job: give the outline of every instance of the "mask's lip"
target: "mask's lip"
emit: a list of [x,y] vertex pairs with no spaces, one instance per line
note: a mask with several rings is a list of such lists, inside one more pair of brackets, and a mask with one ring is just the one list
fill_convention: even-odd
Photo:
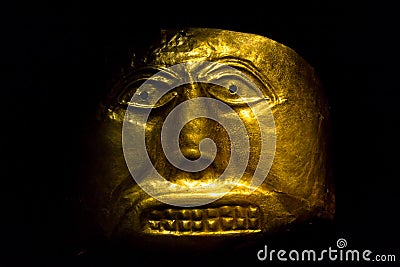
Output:
[[[168,205],[159,200],[166,199],[176,198],[178,197],[187,199],[194,196],[194,193],[189,194],[184,190],[179,190],[169,191],[174,194],[169,193],[161,189],[171,185],[166,181],[162,183],[158,182],[154,182],[143,184],[146,186],[158,189],[158,193],[153,197],[146,192],[141,185],[133,183],[132,178],[128,177],[113,192],[111,201],[115,203],[119,203],[119,207],[124,207],[123,215],[132,212],[136,213],[150,205],[151,206],[159,204]],[[273,190],[263,187],[260,191],[260,187],[256,188],[250,188],[248,184],[240,183],[235,183],[234,186],[228,182],[219,187],[220,192],[222,192],[221,198],[216,197],[217,190],[210,190],[206,193],[198,193],[198,198],[203,201],[199,202],[207,203],[207,198],[210,199],[209,205],[212,205],[212,198],[218,201],[222,201],[228,197],[228,196],[234,198],[234,196],[240,194],[241,198],[255,194],[259,196],[273,193]],[[197,205],[189,205],[194,207]]]
[[[251,188],[247,185],[238,183],[232,190],[225,192],[211,191],[207,192],[205,191],[196,193],[178,192],[163,194],[162,193],[154,197],[149,196],[141,200],[137,205],[141,210],[148,208],[156,208],[160,206],[167,206],[171,208],[193,208],[212,207],[230,204],[231,203],[237,203],[245,205],[253,205],[258,206],[262,203],[258,203],[257,196],[269,194],[274,192],[263,189],[262,192],[256,188]],[[182,205],[171,205],[167,203],[178,203],[177,199],[182,199]],[[196,204],[198,203],[207,203],[205,204]]]
[[[165,207],[170,208],[180,209],[191,208],[195,208],[216,207],[226,205],[250,205],[259,206],[259,204],[254,202],[247,199],[251,194],[246,193],[230,192],[215,201],[211,201],[207,204],[199,205],[194,205],[199,199],[206,200],[214,198],[203,194],[179,194],[158,196],[158,199],[153,198],[151,197],[143,200],[139,204],[142,210],[151,208],[152,209],[156,209]],[[178,198],[187,199],[187,205],[174,205],[166,204],[163,200],[175,199]],[[193,201],[193,205],[190,203],[191,199]]]

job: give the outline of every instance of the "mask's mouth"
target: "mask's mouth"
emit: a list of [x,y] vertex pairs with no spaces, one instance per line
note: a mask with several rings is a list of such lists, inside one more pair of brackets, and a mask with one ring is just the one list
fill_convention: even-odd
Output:
[[[306,213],[309,205],[301,199],[265,186],[251,190],[247,184],[237,184],[235,188],[214,201],[217,189],[209,192],[191,193],[181,191],[162,193],[158,194],[156,198],[148,195],[138,187],[127,187],[125,194],[117,192],[120,197],[118,203],[124,203],[124,205],[114,205],[119,208],[109,215],[116,220],[112,235],[123,238],[127,235],[142,237],[148,236],[169,238],[177,236],[188,237],[208,236],[209,237],[246,235],[271,232],[282,225],[292,225],[300,215]],[[169,204],[174,202],[183,204],[182,206]],[[208,203],[200,206],[196,203]]]
[[252,205],[245,206],[233,205],[229,205],[210,208],[190,208],[180,209],[176,208],[158,209],[142,213],[142,222],[145,221],[144,233],[155,234],[203,235],[221,234],[248,233],[261,231],[261,217],[259,208]]
[[249,196],[235,193],[224,197],[210,204],[204,205],[200,207],[179,207],[163,204],[159,202],[155,203],[146,203],[140,214],[140,220],[142,227],[142,232],[146,234],[159,235],[218,235],[241,234],[247,234],[261,232],[262,226],[262,215],[261,208],[256,204],[245,198]]

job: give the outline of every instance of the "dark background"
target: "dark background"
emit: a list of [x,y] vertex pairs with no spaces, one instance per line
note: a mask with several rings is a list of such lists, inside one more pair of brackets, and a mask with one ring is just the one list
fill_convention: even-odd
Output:
[[17,4],[1,8],[1,74],[5,77],[1,90],[1,167],[5,172],[1,175],[0,266],[27,266],[37,262],[59,267],[80,252],[79,227],[75,217],[76,206],[72,202],[76,181],[77,162],[81,161],[80,155],[81,149],[80,137],[100,98],[107,88],[110,75],[114,70],[113,63],[130,56],[131,48],[136,44],[146,47],[146,40],[161,28],[172,28],[189,26],[219,28],[254,33],[269,37],[292,48],[312,65],[320,76],[329,98],[332,123],[334,172],[337,196],[337,211],[331,240],[326,240],[325,247],[334,246],[337,238],[344,237],[351,248],[369,249],[377,253],[396,254],[399,261],[399,221],[397,217],[399,194],[397,167],[398,163],[398,122],[397,85],[389,78],[398,76],[396,67],[390,62],[396,62],[395,47],[392,41],[395,31],[390,30],[396,17],[375,4],[368,3],[319,1],[302,3],[268,2],[263,6],[245,1],[216,7],[216,3],[196,2],[179,5],[148,3],[127,6],[106,4],[87,5],[70,3],[62,4]]

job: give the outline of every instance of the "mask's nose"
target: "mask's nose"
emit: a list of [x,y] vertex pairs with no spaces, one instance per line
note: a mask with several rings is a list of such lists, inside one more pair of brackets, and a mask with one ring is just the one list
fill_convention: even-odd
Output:
[[[200,142],[206,138],[210,138],[210,136],[212,129],[211,121],[208,119],[203,117],[199,117],[192,120],[185,124],[180,133],[179,139],[180,147],[183,156],[190,160],[198,160],[201,156],[208,157],[206,150],[202,155],[199,148]],[[181,95],[182,97],[182,101],[189,101],[185,104],[188,106],[180,113],[180,119],[185,120],[190,117],[193,110],[200,110],[204,111],[204,114],[207,114],[207,107],[203,103],[199,102],[190,101],[192,99],[199,97],[204,97],[205,93],[203,92],[201,84],[187,84],[182,89],[183,91]]]
[[192,121],[186,124],[182,130],[180,136],[180,145],[181,151],[185,158],[192,160],[196,160],[201,157],[201,153],[199,148],[199,144],[201,140],[205,138],[204,127],[208,124],[199,118]]

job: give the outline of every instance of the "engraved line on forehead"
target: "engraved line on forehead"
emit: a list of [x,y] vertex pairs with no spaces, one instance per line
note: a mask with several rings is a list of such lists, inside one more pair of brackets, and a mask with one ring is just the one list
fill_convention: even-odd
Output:
[[[159,47],[154,50],[160,52],[179,52],[188,52],[191,50],[201,48],[205,48],[216,51],[237,50],[241,50],[241,44],[253,45],[253,44],[267,41],[276,42],[268,38],[257,34],[211,28],[188,28],[175,31],[165,30],[161,32],[162,38]],[[167,33],[170,33],[169,37]]]
[[165,42],[162,42],[159,47],[150,52],[151,56],[145,63],[150,63],[150,61],[157,62],[159,64],[172,65],[167,62],[181,63],[191,61],[209,61],[213,58],[224,55],[235,53],[240,49],[235,45],[233,46],[227,45],[227,40],[222,40],[218,34],[204,36],[202,35],[192,35],[188,35],[183,37],[176,37],[176,35],[171,39]]

